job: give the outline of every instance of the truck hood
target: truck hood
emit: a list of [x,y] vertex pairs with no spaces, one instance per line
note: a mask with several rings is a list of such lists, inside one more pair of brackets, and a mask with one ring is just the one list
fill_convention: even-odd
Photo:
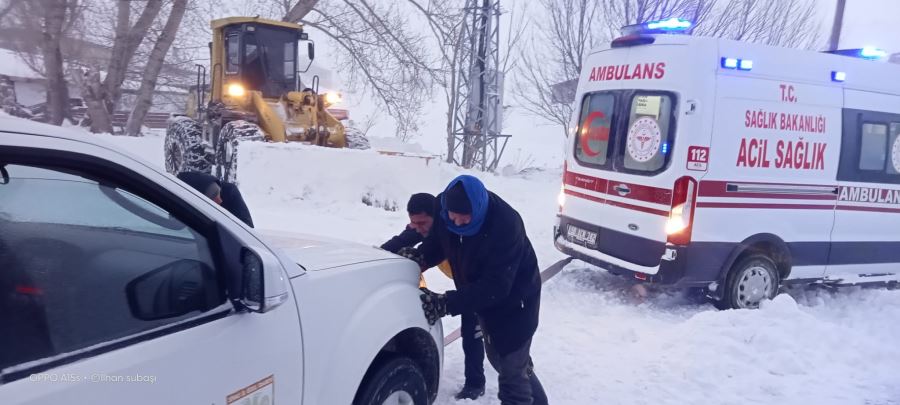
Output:
[[[381,260],[399,259],[398,256],[379,248],[342,240],[305,234],[274,231],[259,231],[258,233],[267,244],[278,249],[292,261],[308,271],[317,271],[329,269],[355,264]],[[299,269],[289,269],[289,277],[299,275]]]

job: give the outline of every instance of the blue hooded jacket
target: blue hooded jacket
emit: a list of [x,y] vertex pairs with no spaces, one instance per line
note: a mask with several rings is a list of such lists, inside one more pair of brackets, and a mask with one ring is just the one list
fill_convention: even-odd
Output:
[[[472,236],[478,233],[484,223],[485,219],[487,215],[489,198],[487,190],[482,182],[476,177],[469,175],[460,175],[450,182],[441,197],[441,217],[447,225],[448,230],[455,234],[462,236]],[[457,227],[449,217],[446,200],[446,194],[452,187],[461,182],[472,207],[472,218],[469,224]]]

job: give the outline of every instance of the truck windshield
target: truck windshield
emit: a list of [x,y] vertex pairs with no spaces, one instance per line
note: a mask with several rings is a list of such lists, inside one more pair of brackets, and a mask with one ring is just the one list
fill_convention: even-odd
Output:
[[247,88],[261,91],[264,97],[271,98],[277,98],[289,91],[294,90],[295,85],[296,65],[297,34],[291,30],[260,26],[256,26],[254,31],[246,33],[244,37],[243,72],[242,76]]
[[583,165],[600,169],[648,175],[656,174],[664,169],[668,163],[674,135],[674,94],[662,92],[621,90],[591,93],[584,96],[580,111],[579,127],[576,136],[574,151],[576,159]]

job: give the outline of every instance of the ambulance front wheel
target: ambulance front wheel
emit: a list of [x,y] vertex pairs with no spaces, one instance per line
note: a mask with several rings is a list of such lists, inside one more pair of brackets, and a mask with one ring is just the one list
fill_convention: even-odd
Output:
[[725,284],[726,289],[722,300],[715,303],[719,309],[745,309],[758,308],[760,303],[764,300],[774,298],[777,293],[780,280],[777,266],[773,260],[764,254],[751,254],[736,262],[729,272]]

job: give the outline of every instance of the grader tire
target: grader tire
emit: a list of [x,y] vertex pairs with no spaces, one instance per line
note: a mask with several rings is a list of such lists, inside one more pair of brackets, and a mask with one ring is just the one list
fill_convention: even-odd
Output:
[[194,171],[210,174],[212,160],[206,150],[206,146],[202,138],[202,126],[192,118],[184,116],[178,116],[170,119],[167,125],[164,146],[165,163],[166,171],[171,174],[176,175],[183,172]]
[[258,125],[244,120],[237,120],[226,123],[220,130],[216,147],[215,161],[217,166],[216,175],[221,181],[237,184],[238,158],[238,145],[240,141],[261,141],[265,139],[265,134]]

